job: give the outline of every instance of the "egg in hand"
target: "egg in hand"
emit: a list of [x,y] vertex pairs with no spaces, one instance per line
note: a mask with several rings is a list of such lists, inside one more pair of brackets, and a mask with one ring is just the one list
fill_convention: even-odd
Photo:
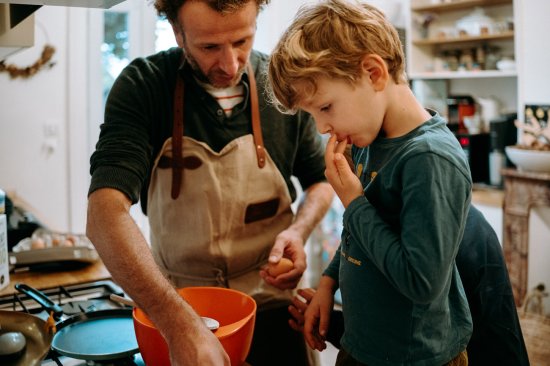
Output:
[[290,271],[294,268],[294,264],[293,263],[290,259],[286,258],[282,257],[279,262],[275,263],[269,262],[268,265],[267,272],[268,272],[270,276],[276,277],[280,275],[281,274],[286,273]]

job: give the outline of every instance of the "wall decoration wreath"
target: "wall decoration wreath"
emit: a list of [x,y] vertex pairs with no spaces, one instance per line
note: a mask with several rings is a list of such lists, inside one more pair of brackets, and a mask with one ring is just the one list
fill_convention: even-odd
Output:
[[39,59],[31,65],[26,67],[20,67],[16,65],[12,64],[6,64],[4,60],[0,61],[0,72],[5,72],[9,73],[11,80],[19,77],[24,78],[28,78],[34,75],[44,68],[51,68],[56,64],[51,60],[55,52],[55,48],[47,43],[43,49]]

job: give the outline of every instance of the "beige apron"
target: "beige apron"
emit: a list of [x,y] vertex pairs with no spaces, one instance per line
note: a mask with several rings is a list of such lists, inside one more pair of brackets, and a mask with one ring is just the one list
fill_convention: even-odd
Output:
[[206,144],[183,135],[183,80],[178,76],[174,104],[174,134],[165,143],[154,164],[148,194],[148,214],[151,230],[151,244],[154,257],[161,269],[176,287],[199,286],[219,286],[232,288],[249,294],[260,304],[268,307],[292,299],[292,291],[281,291],[266,283],[259,275],[259,268],[266,262],[277,235],[291,224],[293,216],[288,188],[281,174],[263,146],[256,89],[253,70],[249,66],[249,74],[253,128],[253,134],[245,135],[230,142],[219,152],[215,152]]

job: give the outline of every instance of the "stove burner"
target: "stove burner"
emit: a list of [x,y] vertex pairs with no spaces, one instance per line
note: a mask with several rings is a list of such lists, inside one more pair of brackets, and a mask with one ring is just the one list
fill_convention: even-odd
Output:
[[101,305],[101,300],[83,300],[81,301],[72,301],[63,305],[62,309],[64,314],[69,315],[79,314],[83,312],[97,310]]
[[[40,289],[45,295],[57,304],[62,306],[63,312],[67,315],[73,315],[83,311],[122,308],[122,305],[109,299],[110,294],[124,295],[122,289],[112,281],[108,280],[104,280],[67,286],[61,286],[44,289]],[[36,315],[45,320],[49,315],[37,302],[28,296],[23,294],[16,293],[12,295],[6,295],[0,298],[0,310],[11,310],[27,312]]]

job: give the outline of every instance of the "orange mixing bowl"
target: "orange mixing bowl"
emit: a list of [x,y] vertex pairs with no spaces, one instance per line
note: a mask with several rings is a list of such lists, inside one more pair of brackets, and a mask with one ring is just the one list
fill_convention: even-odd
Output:
[[[230,357],[231,365],[238,366],[243,364],[249,352],[252,340],[257,306],[252,297],[236,290],[214,287],[189,287],[178,289],[178,293],[184,298],[199,315],[212,318],[218,321],[221,325],[214,333],[219,340]],[[137,342],[143,359],[147,365],[156,366],[170,366],[168,348],[164,339],[144,312],[137,308],[133,308],[134,325]]]

